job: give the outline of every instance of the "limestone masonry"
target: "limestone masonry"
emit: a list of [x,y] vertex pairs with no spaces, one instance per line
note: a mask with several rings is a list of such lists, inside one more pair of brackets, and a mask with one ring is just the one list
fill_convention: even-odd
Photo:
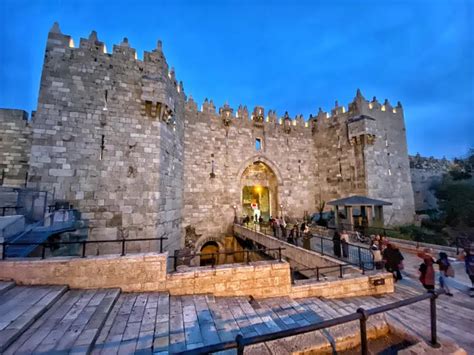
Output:
[[403,109],[400,103],[393,107],[388,101],[366,100],[359,90],[348,107],[336,105],[329,113],[322,110],[305,120],[301,115],[294,119],[260,107],[250,110],[244,105],[235,110],[225,104],[217,110],[212,100],[206,100],[200,108],[192,98],[185,95],[182,83],[178,83],[162,52],[161,42],[140,61],[126,38],[109,53],[94,31],[75,48],[71,36],[62,34],[56,23],[48,36],[37,109],[29,123],[24,112],[17,110],[0,110],[0,167],[5,185],[22,186],[27,179],[27,187],[53,192],[56,199],[69,200],[90,222],[90,239],[112,239],[167,236],[165,249],[171,252],[185,245],[185,234],[192,240],[190,245],[202,245],[204,240],[218,239],[230,231],[234,217],[247,213],[254,202],[249,187],[257,186],[259,207],[266,218],[270,215],[302,218],[305,213],[314,213],[321,202],[356,194],[393,202],[384,212],[385,224],[411,223],[414,213],[414,202],[407,148]]

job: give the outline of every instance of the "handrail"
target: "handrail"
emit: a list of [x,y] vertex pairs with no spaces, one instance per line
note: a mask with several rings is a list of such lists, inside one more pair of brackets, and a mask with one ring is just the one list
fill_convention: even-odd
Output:
[[158,238],[146,238],[132,239],[110,240],[90,240],[74,241],[34,242],[4,242],[0,243],[2,247],[2,253],[1,260],[6,260],[6,250],[8,246],[26,246],[28,245],[41,246],[41,259],[45,259],[45,254],[46,248],[50,247],[53,245],[63,245],[80,244],[82,247],[82,252],[81,256],[82,258],[86,257],[86,247],[88,244],[111,243],[121,243],[122,248],[121,251],[121,256],[124,256],[126,253],[126,249],[125,247],[126,243],[142,241],[153,241],[160,240],[160,253],[164,252],[163,251],[163,240],[167,240],[167,237],[162,237]]
[[[274,251],[278,251],[278,260],[282,262],[282,250],[285,250],[285,248],[278,247],[280,248],[259,248],[252,250],[247,250],[249,249],[237,251],[228,251],[212,253],[194,253],[186,255],[178,255],[168,256],[169,259],[173,259],[174,269],[175,271],[177,268],[177,263],[178,259],[184,259],[188,258],[192,259],[196,257],[207,256],[212,256],[213,262],[210,266],[215,267],[217,264],[215,256],[223,255],[227,255],[244,254],[244,258],[247,264],[250,262],[249,257],[249,253],[266,253]],[[269,256],[273,258],[270,254]]]
[[430,292],[393,303],[369,309],[360,308],[354,313],[312,324],[272,333],[245,338],[239,333],[234,340],[220,343],[181,352],[180,354],[192,355],[197,354],[206,354],[236,348],[239,355],[244,353],[244,347],[247,346],[297,335],[327,328],[357,320],[359,320],[361,343],[361,354],[365,355],[368,354],[366,323],[370,316],[413,304],[428,299],[430,300],[431,338],[431,346],[436,348],[440,346],[437,341],[436,310],[436,298],[440,295],[446,292],[440,289],[434,292]]
[[354,265],[350,263],[346,263],[344,264],[333,265],[327,266],[323,266],[311,268],[298,269],[294,269],[294,271],[299,272],[312,271],[316,271],[316,280],[320,282],[320,278],[321,270],[332,269],[338,269],[339,273],[339,278],[343,278],[343,268],[349,266],[353,267]]
[[[328,253],[324,251],[324,241],[333,242],[331,238],[313,234],[310,232],[302,235],[301,239],[308,239],[319,238],[319,248],[312,249],[310,246],[311,250],[317,252],[324,256],[327,255],[339,260],[346,262],[352,265],[363,269],[362,263],[368,263],[362,260],[362,250],[369,253],[372,264],[373,262],[373,255],[369,247],[367,247],[347,242],[347,250],[350,255],[349,248],[356,248],[357,252],[357,256],[358,262],[350,262],[348,257],[343,257],[337,256],[332,253]],[[248,230],[264,234],[281,240],[280,238],[276,237],[272,234],[268,234],[268,228],[260,226],[258,229],[256,224],[253,228],[237,223],[239,226]],[[282,241],[291,244],[286,240]]]

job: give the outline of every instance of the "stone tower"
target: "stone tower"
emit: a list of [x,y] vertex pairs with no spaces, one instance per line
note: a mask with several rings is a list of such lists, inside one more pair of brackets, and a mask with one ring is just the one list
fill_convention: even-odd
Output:
[[[168,236],[165,246],[167,250],[175,250],[181,246],[181,212],[183,201],[183,159],[184,107],[185,95],[176,81],[173,70],[169,70],[160,42],[152,52],[145,52],[143,61],[137,60],[136,51],[129,44],[126,38],[109,53],[94,31],[75,48],[71,37],[61,33],[59,26],[55,23],[48,36],[37,109],[33,125],[29,186],[54,192],[55,198],[67,200],[80,210],[91,223],[90,238],[111,239],[157,237]],[[149,250],[152,246],[142,244],[135,248]]]

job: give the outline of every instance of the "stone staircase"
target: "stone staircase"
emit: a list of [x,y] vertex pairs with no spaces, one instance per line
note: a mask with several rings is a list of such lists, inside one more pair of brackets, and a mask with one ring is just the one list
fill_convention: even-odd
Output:
[[[234,339],[237,333],[247,337],[275,332],[311,324],[352,313],[359,307],[372,308],[423,293],[410,280],[402,280],[395,293],[381,297],[365,297],[338,299],[307,298],[295,300],[285,297],[255,300],[244,297],[225,297],[219,298],[209,295],[171,296],[166,293],[121,293],[119,289],[71,290],[64,286],[18,286],[11,282],[0,282],[0,354],[62,353],[87,354],[174,353]],[[453,339],[466,349],[473,350],[474,346],[471,330],[474,325],[474,307],[470,298],[463,299],[461,292],[456,291],[455,298],[440,297],[438,304],[438,330],[440,335]],[[303,350],[317,341],[333,344],[346,336],[348,331],[355,332],[359,329],[356,321],[343,328],[336,327],[306,335],[297,336],[250,347],[247,351],[257,354],[289,353]],[[423,302],[389,312],[386,316],[409,331],[429,340],[429,301]],[[369,319],[369,328],[378,326]]]

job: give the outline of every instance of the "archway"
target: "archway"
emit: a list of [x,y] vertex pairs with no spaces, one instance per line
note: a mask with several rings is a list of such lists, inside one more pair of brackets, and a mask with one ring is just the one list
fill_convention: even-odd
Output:
[[253,218],[262,217],[264,221],[268,221],[271,216],[277,216],[279,211],[278,206],[278,180],[276,175],[272,169],[265,163],[260,160],[259,159],[246,167],[241,176],[241,188],[242,196],[241,200],[242,206],[242,213]]
[[219,251],[219,246],[216,242],[212,241],[209,241],[203,245],[200,251],[201,254],[200,259],[200,266],[216,265],[218,260],[219,255],[217,254]]

